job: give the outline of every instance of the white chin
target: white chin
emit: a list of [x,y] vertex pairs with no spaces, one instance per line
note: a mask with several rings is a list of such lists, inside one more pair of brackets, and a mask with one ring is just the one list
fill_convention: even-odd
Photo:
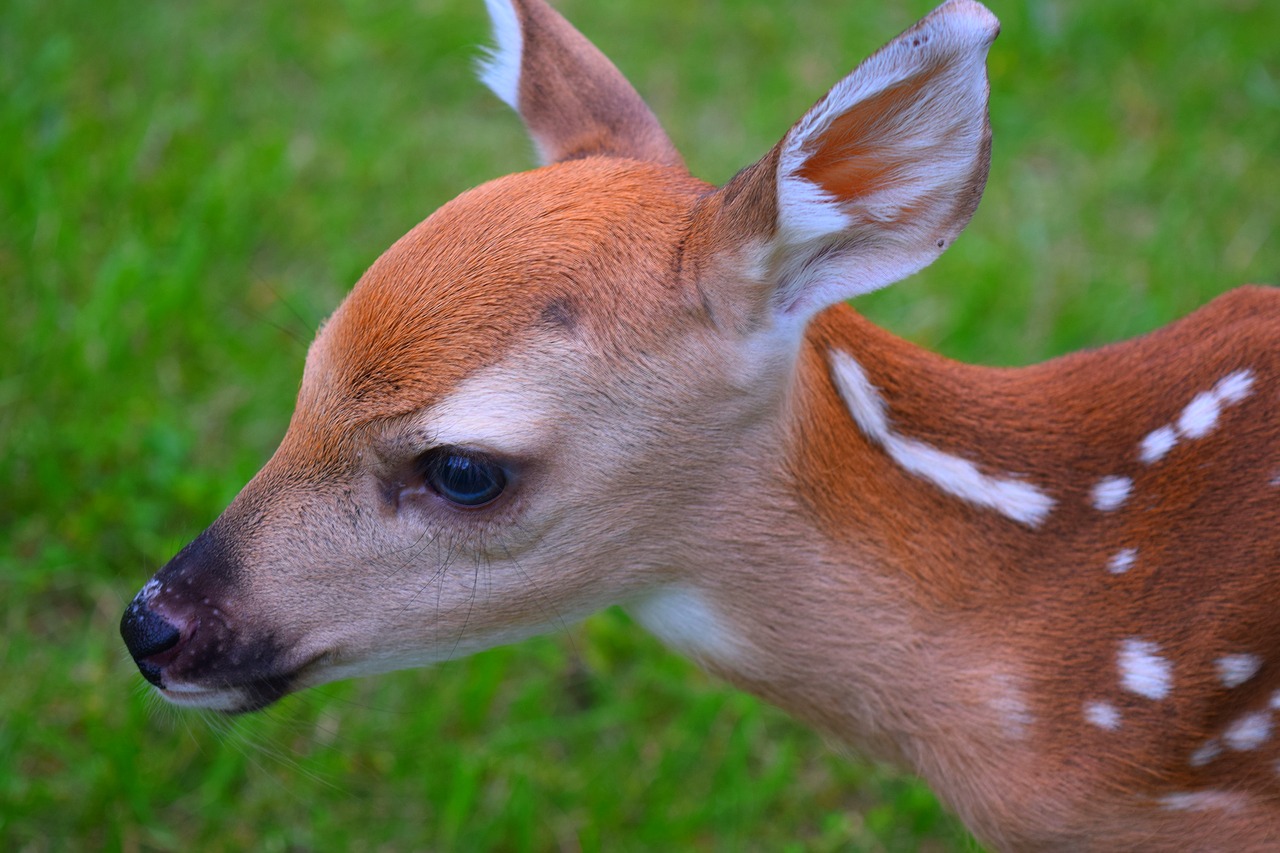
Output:
[[168,701],[177,706],[223,711],[234,711],[242,709],[246,704],[246,696],[239,689],[213,689],[173,683],[165,688],[156,688],[158,692]]

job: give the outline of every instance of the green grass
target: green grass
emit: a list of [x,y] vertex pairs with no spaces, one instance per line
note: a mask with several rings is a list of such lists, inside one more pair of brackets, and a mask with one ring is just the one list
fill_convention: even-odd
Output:
[[[964,849],[970,842],[919,783],[844,757],[778,713],[699,674],[612,611],[557,635],[428,670],[330,686],[236,721],[156,710],[115,634],[121,608],[152,571],[215,516],[273,449],[287,423],[308,337],[367,264],[405,230],[459,190],[531,163],[530,147],[514,117],[472,79],[471,62],[486,31],[480,2],[141,3],[8,0],[0,16],[0,280],[4,292],[0,370],[0,610],[5,638],[0,696],[0,839],[6,849],[195,850]],[[1245,281],[1280,281],[1280,51],[1280,5],[1270,0],[1131,4],[1102,0],[992,4],[1005,25],[991,57],[994,166],[986,198],[968,232],[938,265],[858,306],[897,333],[960,358],[1016,364],[1146,331]],[[665,3],[562,1],[561,8],[621,66],[655,107],[696,173],[720,182],[765,152],[813,100],[868,52],[928,9],[920,0]]]

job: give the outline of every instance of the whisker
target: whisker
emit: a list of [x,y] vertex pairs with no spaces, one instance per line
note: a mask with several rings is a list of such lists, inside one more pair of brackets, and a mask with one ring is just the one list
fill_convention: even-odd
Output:
[[548,622],[556,625],[558,631],[563,633],[568,641],[571,655],[577,660],[582,661],[582,655],[569,625],[553,601],[546,593],[543,587],[522,566],[519,561],[506,546],[501,545],[507,559],[519,574],[533,594],[534,600],[541,612],[549,617]]

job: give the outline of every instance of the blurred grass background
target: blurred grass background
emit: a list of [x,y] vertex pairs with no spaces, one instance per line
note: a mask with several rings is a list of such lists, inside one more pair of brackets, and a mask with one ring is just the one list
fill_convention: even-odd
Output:
[[[531,163],[530,147],[514,117],[472,78],[472,61],[488,30],[480,2],[156,2],[7,0],[0,12],[0,551],[4,678],[0,678],[0,842],[9,850],[953,850],[972,844],[919,783],[843,756],[772,709],[709,680],[611,611],[568,632],[426,670],[325,687],[243,720],[168,713],[149,701],[115,631],[122,607],[151,572],[216,515],[274,448],[288,420],[309,336],[379,251],[461,189]],[[858,306],[898,334],[963,359],[1015,365],[1146,331],[1245,281],[1280,282],[1280,46],[1280,5],[1268,0],[1131,4],[1102,0],[992,0],[1004,27],[990,60],[995,151],[988,194],[968,232],[939,264]],[[557,5],[625,71],[661,117],[696,173],[720,183],[765,152],[809,105],[862,57],[929,9],[929,0],[719,0],[695,3],[562,0]]]

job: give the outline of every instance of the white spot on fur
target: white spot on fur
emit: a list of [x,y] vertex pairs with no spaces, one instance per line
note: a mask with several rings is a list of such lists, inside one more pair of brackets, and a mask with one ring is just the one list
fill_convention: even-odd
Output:
[[1084,718],[1092,724],[1109,731],[1117,731],[1121,725],[1121,716],[1119,710],[1108,702],[1089,702],[1084,705]]
[[1153,464],[1163,458],[1177,443],[1177,431],[1171,426],[1165,425],[1151,432],[1141,441],[1139,455],[1140,461],[1146,464]]
[[830,356],[837,388],[857,424],[865,435],[878,443],[883,443],[890,433],[885,403],[874,386],[870,382],[860,364],[851,356],[840,351],[832,350]]
[[1201,767],[1206,765],[1218,757],[1221,753],[1221,746],[1220,741],[1216,738],[1210,738],[1200,747],[1195,750],[1191,755],[1189,759],[1190,766],[1195,767]]
[[897,435],[890,427],[884,400],[868,379],[860,364],[848,354],[833,350],[830,354],[833,378],[839,392],[855,421],[866,436],[883,447],[892,459],[909,472],[932,483],[948,494],[994,510],[1016,521],[1032,526],[1040,524],[1054,507],[1054,500],[1034,485],[1008,476],[1001,477],[983,474],[974,463],[916,440]]
[[485,0],[493,28],[494,47],[488,50],[478,66],[480,80],[512,109],[519,111],[518,102],[523,46],[523,38],[517,14],[511,0]]
[[626,609],[642,626],[671,648],[698,660],[721,663],[733,662],[741,657],[743,648],[741,641],[721,617],[703,593],[692,588],[680,586],[662,588],[630,604]]
[[1185,407],[1174,425],[1166,425],[1152,431],[1139,444],[1139,460],[1146,464],[1153,464],[1163,458],[1177,443],[1179,434],[1188,439],[1197,439],[1209,434],[1216,426],[1224,408],[1240,402],[1249,396],[1254,384],[1253,370],[1246,369],[1233,372],[1224,377],[1211,389],[1196,395]]
[[1186,792],[1165,795],[1158,800],[1166,810],[1175,811],[1197,811],[1216,810],[1235,811],[1242,805],[1242,795],[1232,792],[1205,790],[1206,791]]
[[1244,369],[1230,374],[1219,381],[1215,387],[1215,392],[1224,405],[1232,405],[1240,402],[1251,393],[1254,382],[1253,370]]
[[1122,505],[1127,499],[1134,483],[1130,478],[1121,476],[1110,476],[1102,479],[1095,485],[1092,494],[1093,504],[1099,511],[1113,511]]
[[1274,710],[1280,710],[1280,690],[1273,692],[1269,703],[1269,707]]
[[1052,509],[1054,501],[1036,486],[1010,477],[997,477],[983,474],[974,463],[916,440],[889,435],[883,444],[893,459],[906,470],[933,483],[943,491],[978,505],[990,508],[1014,520],[1032,526],[1040,524]]
[[1107,567],[1109,572],[1113,574],[1121,574],[1126,572],[1132,567],[1136,560],[1137,556],[1137,550],[1133,548],[1127,548],[1121,550],[1114,555],[1109,562]]
[[1184,409],[1177,422],[1178,431],[1183,435],[1192,439],[1203,437],[1213,430],[1221,413],[1220,399],[1211,391],[1198,393]]
[[1035,720],[1027,705],[1023,692],[1014,677],[1007,674],[996,674],[993,679],[993,690],[990,700],[991,707],[995,710],[1004,726],[1006,735],[1010,738],[1017,740],[1025,738],[1028,730]]
[[1254,383],[1252,370],[1241,370],[1232,373],[1220,380],[1211,390],[1197,394],[1184,409],[1177,422],[1178,431],[1187,438],[1195,439],[1203,437],[1211,432],[1216,426],[1224,407],[1241,402],[1250,394]]
[[1154,642],[1132,638],[1122,641],[1118,656],[1118,665],[1122,686],[1129,691],[1153,700],[1161,700],[1167,696],[1172,686],[1172,664],[1160,656],[1160,647]]
[[1226,688],[1234,688],[1249,680],[1258,672],[1262,662],[1258,656],[1250,654],[1231,654],[1219,658],[1215,662],[1221,681]]
[[1222,739],[1227,747],[1236,751],[1245,751],[1255,749],[1270,738],[1272,723],[1270,711],[1260,711],[1247,714],[1235,721],[1223,732]]

